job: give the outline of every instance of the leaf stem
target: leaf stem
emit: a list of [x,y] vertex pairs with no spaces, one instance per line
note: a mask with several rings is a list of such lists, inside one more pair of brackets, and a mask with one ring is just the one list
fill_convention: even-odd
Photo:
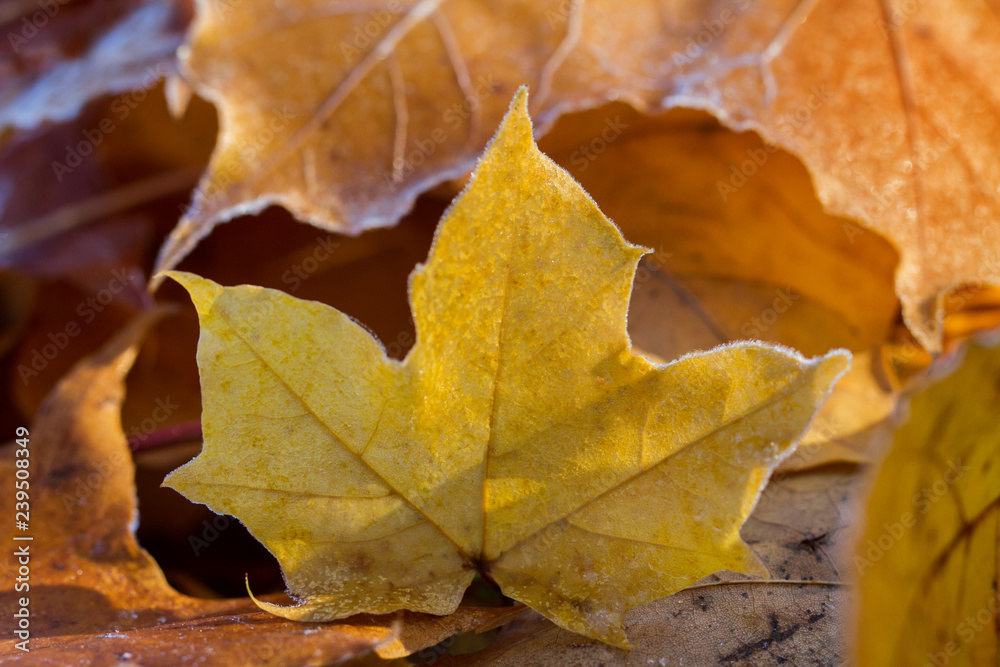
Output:
[[796,580],[774,579],[748,579],[746,580],[727,580],[695,585],[682,589],[680,592],[726,585],[757,584],[771,584],[804,585],[830,586],[841,587],[849,587],[850,584],[840,581],[814,580]]

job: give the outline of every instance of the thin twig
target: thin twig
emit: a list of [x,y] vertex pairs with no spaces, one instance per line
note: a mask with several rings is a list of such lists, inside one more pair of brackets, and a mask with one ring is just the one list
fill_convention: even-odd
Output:
[[67,231],[105,218],[111,215],[160,198],[167,195],[194,187],[203,169],[197,167],[159,174],[73,204],[62,207],[50,213],[21,224],[9,231],[3,252],[12,253],[25,247],[47,240]]

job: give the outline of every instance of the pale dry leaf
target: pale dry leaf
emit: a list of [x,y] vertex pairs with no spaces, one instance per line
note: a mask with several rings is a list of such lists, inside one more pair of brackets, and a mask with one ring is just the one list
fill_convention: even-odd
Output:
[[134,3],[120,1],[67,4],[67,0],[53,0],[49,2],[24,3],[23,14],[12,18],[3,32],[11,51],[0,56],[0,73],[4,73],[4,84],[0,89],[0,132],[10,129],[28,130],[47,123],[63,123],[73,120],[90,101],[104,95],[114,95],[128,91],[146,91],[156,86],[159,80],[176,71],[174,53],[183,40],[183,31],[189,17],[185,11],[185,3],[166,0],[146,0]]

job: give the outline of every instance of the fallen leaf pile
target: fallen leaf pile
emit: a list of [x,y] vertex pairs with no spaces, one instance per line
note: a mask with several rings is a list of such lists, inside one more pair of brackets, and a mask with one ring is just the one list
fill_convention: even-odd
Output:
[[9,1],[0,12],[0,303],[2,556],[0,654],[5,664],[490,665],[984,665],[1000,661],[1000,346],[1000,20],[988,5],[963,2],[691,2],[576,0],[288,0]]

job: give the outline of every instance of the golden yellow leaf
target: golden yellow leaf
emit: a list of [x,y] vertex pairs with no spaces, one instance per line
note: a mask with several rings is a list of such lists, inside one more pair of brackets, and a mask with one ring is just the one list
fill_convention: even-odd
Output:
[[203,326],[198,355],[203,385],[205,447],[198,458],[169,475],[165,483],[215,510],[237,515],[279,560],[297,607],[261,606],[290,619],[328,619],[403,608],[440,614],[452,613],[477,570],[494,579],[508,596],[524,602],[564,627],[622,647],[629,645],[621,622],[627,609],[678,590],[719,569],[766,573],[738,533],[773,468],[788,452],[849,361],[843,350],[810,361],[787,349],[760,344],[732,345],[659,367],[632,353],[624,326],[630,286],[642,249],[627,243],[576,182],[536,149],[523,88],[467,188],[442,220],[428,262],[411,275],[411,297],[418,341],[404,362],[391,361],[375,339],[347,316],[326,306],[255,287],[225,288],[192,274],[172,273],[191,293]]
[[893,447],[882,464],[866,507],[866,527],[857,542],[854,555],[855,575],[860,579],[857,623],[857,659],[861,665],[933,665],[954,667],[995,664],[1000,651],[998,572],[1000,565],[1000,359],[1000,349],[972,345],[960,367],[910,400],[907,422],[897,431]]

